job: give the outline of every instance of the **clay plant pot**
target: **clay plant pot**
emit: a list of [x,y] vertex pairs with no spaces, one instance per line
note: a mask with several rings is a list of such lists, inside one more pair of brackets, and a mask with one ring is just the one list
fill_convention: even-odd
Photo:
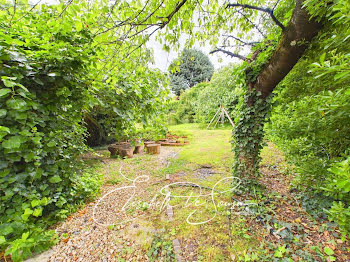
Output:
[[133,153],[136,154],[142,154],[144,151],[144,145],[136,145],[134,150]]
[[119,153],[122,158],[132,158],[133,156],[134,147],[128,146],[129,145],[124,145],[119,148]]
[[145,148],[147,149],[147,153],[150,154],[160,154],[160,149],[161,145],[159,144],[150,144]]
[[147,149],[147,147],[149,144],[153,144],[156,142],[154,141],[144,141],[144,144]]
[[112,144],[108,146],[108,150],[110,151],[110,155],[111,157],[115,156],[119,154],[119,144]]

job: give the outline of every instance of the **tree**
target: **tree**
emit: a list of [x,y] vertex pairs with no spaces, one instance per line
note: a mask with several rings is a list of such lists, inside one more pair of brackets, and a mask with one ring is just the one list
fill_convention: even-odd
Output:
[[235,147],[235,170],[237,174],[247,178],[254,178],[258,173],[258,165],[260,161],[259,153],[262,147],[263,131],[263,127],[268,113],[270,109],[269,98],[273,90],[283,79],[295,65],[308,47],[310,42],[317,34],[321,28],[321,24],[315,20],[311,18],[307,11],[303,6],[303,0],[297,0],[288,25],[284,27],[281,22],[277,22],[272,9],[240,4],[230,4],[226,7],[238,7],[261,11],[269,14],[275,23],[282,31],[277,44],[269,52],[268,48],[260,49],[256,49],[253,58],[249,59],[245,59],[246,67],[244,76],[247,87],[247,92],[245,96],[245,104],[242,106],[239,121],[234,129]]
[[169,71],[171,75],[171,86],[176,95],[180,95],[180,91],[190,88],[199,83],[205,81],[209,81],[213,75],[214,69],[213,65],[210,61],[209,57],[199,50],[193,49],[184,49],[180,57],[174,60],[169,67]]

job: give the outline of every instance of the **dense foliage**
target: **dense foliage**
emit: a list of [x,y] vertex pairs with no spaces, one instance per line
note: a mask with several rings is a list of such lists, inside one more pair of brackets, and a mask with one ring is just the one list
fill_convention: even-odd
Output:
[[[16,261],[47,248],[54,239],[53,232],[45,231],[52,224],[68,215],[75,206],[96,195],[101,183],[100,175],[81,166],[77,158],[86,148],[84,142],[87,135],[85,123],[87,116],[94,117],[101,113],[102,117],[96,119],[109,136],[127,136],[135,132],[135,126],[140,123],[144,127],[159,121],[159,113],[168,90],[164,87],[167,79],[159,71],[148,69],[147,64],[151,60],[150,51],[140,48],[137,53],[119,52],[117,56],[112,46],[101,44],[101,35],[96,34],[98,22],[103,14],[107,15],[108,11],[96,2],[93,7],[87,2],[72,4],[69,10],[64,9],[64,4],[47,6],[41,5],[27,12],[31,7],[24,2],[12,9],[9,16],[6,2],[1,6],[0,16],[0,153],[0,247]],[[132,62],[123,61],[126,56],[130,57]]]
[[[196,120],[201,123],[209,123],[221,105],[227,110],[229,114],[232,119],[236,118],[237,114],[238,114],[237,109],[238,103],[240,102],[240,98],[243,93],[243,91],[236,81],[236,75],[240,70],[238,66],[234,64],[230,65],[222,68],[216,72],[214,74],[211,80],[207,86],[200,93],[198,97],[197,105],[196,110]],[[229,122],[225,117],[226,121]]]
[[[348,16],[343,16],[350,12],[349,5],[344,5],[343,1],[336,1],[329,6],[323,1],[307,1],[311,13],[320,17],[326,17],[328,21],[316,41],[314,41],[309,51],[284,80],[276,90],[275,103],[270,123],[267,128],[270,138],[280,146],[286,154],[287,158],[292,162],[298,175],[296,184],[304,190],[311,190],[309,194],[316,192],[321,192],[341,202],[335,202],[332,208],[332,218],[341,225],[349,224],[349,188],[346,181],[350,179],[346,166],[347,160],[344,160],[349,153],[350,143],[350,118],[349,114],[350,108],[350,92],[349,88],[350,80],[350,50],[348,40],[350,33],[349,28],[345,26],[350,21]],[[350,230],[343,226],[346,233]],[[342,160],[346,161],[338,164]]]
[[[2,248],[11,245],[7,252],[12,254],[13,259],[17,260],[21,252],[24,257],[42,247],[39,242],[51,240],[43,231],[48,221],[53,221],[57,218],[64,217],[70,208],[69,206],[82,200],[89,195],[90,185],[81,185],[83,174],[74,163],[74,158],[84,149],[83,136],[85,130],[81,123],[83,110],[87,109],[90,96],[88,89],[88,69],[92,62],[91,58],[97,51],[88,47],[92,40],[91,33],[87,30],[67,30],[67,23],[46,23],[55,16],[51,8],[43,7],[40,14],[31,14],[21,21],[8,28],[8,20],[5,13],[1,13],[1,56],[1,134],[0,158],[1,162],[1,185],[0,227]],[[89,180],[93,182],[92,188],[96,188],[96,182],[92,176]]]
[[126,64],[117,73],[112,76],[114,80],[113,85],[106,83],[93,95],[96,103],[90,111],[85,114],[85,121],[87,125],[89,135],[87,139],[89,145],[94,146],[104,144],[118,140],[126,140],[133,139],[138,132],[152,125],[155,131],[164,129],[160,112],[162,111],[166,96],[169,91],[166,85],[167,79],[163,73],[158,70],[148,68],[142,65],[148,63],[149,55],[146,51],[142,59],[140,65],[133,65],[132,72]]
[[192,123],[196,122],[196,114],[198,102],[198,97],[201,91],[209,85],[209,83],[201,83],[189,89],[184,92],[177,98],[170,100],[168,104],[168,124]]
[[338,224],[344,236],[350,236],[350,172],[350,157],[347,157],[346,159],[340,162],[334,164],[327,170],[331,173],[327,176],[325,185],[321,188],[324,192],[325,195],[330,196],[335,200],[329,212],[329,218],[334,221]]
[[243,91],[236,82],[236,76],[235,76],[240,69],[237,65],[232,64],[221,69],[215,72],[210,82],[206,83],[201,83],[182,93],[179,98],[170,102],[168,115],[170,124],[187,123],[191,123],[196,122],[206,124],[204,123],[209,123],[216,113],[221,105],[228,111],[233,120],[237,114],[236,108],[239,102],[239,99]]
[[176,95],[180,95],[181,91],[188,89],[201,82],[210,80],[214,72],[214,68],[212,64],[209,59],[209,57],[199,50],[195,49],[184,49],[179,57],[173,61],[169,67],[169,69],[171,80],[171,87],[173,91]]

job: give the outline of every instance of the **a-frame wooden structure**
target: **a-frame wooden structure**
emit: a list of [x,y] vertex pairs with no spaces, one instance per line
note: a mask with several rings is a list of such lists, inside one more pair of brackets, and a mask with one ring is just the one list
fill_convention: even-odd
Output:
[[225,116],[227,117],[233,127],[234,127],[234,124],[228,113],[224,107],[225,106],[220,105],[220,106],[216,113],[208,125],[207,128],[208,129],[213,122],[216,117],[217,117],[216,124],[215,122],[214,129],[221,118],[221,120],[223,125]]

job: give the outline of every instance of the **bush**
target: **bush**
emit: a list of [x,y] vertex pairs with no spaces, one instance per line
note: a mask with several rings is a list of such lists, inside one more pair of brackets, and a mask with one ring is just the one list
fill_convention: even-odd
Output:
[[329,218],[334,221],[338,224],[344,236],[349,235],[350,231],[350,167],[350,155],[345,160],[333,164],[328,170],[330,173],[326,180],[325,186],[321,188],[324,192],[325,195],[330,196],[335,200],[329,212]]
[[45,231],[49,225],[61,217],[61,210],[68,210],[73,205],[82,201],[86,195],[84,187],[79,185],[83,172],[74,164],[76,156],[84,150],[83,136],[85,129],[81,124],[83,109],[89,101],[89,95],[85,78],[90,57],[94,55],[94,50],[87,47],[91,44],[91,33],[87,30],[65,32],[68,21],[53,25],[47,22],[56,15],[53,8],[43,6],[40,13],[28,14],[25,19],[9,28],[3,13],[0,21],[0,108],[1,125],[0,130],[0,214],[0,237],[2,250],[9,246],[6,254],[12,254],[12,258],[16,261],[47,246],[43,244],[52,238]]
[[313,42],[309,50],[279,85],[275,92],[275,105],[272,112],[271,123],[266,126],[268,136],[284,151],[287,158],[294,166],[298,175],[296,181],[298,186],[311,195],[322,193],[324,199],[332,197],[335,201],[329,212],[329,218],[337,222],[344,234],[349,234],[349,172],[348,165],[349,159],[344,157],[350,147],[350,102],[350,91],[348,87],[350,82],[350,69],[349,65],[350,47],[346,40],[350,31],[348,26],[350,17],[342,15],[348,13],[350,6],[345,4],[345,1],[336,1],[327,3],[315,0],[306,0],[305,5],[312,16],[325,21],[323,29]]
[[349,102],[350,96],[350,92],[340,88],[337,92],[327,91],[320,92],[318,95],[306,96],[298,101],[295,101],[286,105],[277,106],[274,110],[268,132],[272,138],[284,151],[291,162],[296,166],[296,170],[299,174],[298,180],[299,184],[307,187],[311,186],[316,189],[323,185],[324,181],[328,175],[327,168],[350,147],[350,131],[348,127],[350,124],[350,117],[347,113],[350,108]]
[[[333,10],[348,9],[348,6],[340,4],[341,1],[333,4],[339,6],[333,9],[333,5],[329,5],[329,17],[334,13],[335,19],[325,25],[324,29],[319,35],[317,41],[313,41],[312,47],[278,86],[275,92],[275,104],[272,112],[271,123],[267,125],[267,132],[272,140],[286,153],[286,158],[294,164],[298,175],[298,184],[302,187],[310,187],[316,190],[322,185],[329,174],[327,170],[332,163],[339,160],[350,146],[350,117],[348,113],[350,109],[348,83],[350,83],[350,76],[346,57],[349,57],[350,47],[343,39],[348,36],[348,28],[341,24],[347,21],[337,19],[338,15]],[[306,73],[305,68],[309,69]]]
[[[95,146],[110,143],[124,138],[129,133],[135,133],[138,124],[142,124],[145,128],[159,125],[161,121],[159,117],[164,108],[165,98],[169,91],[166,87],[167,79],[164,74],[160,70],[147,68],[143,64],[147,64],[149,57],[148,53],[144,51],[139,59],[144,59],[144,62],[139,65],[135,65],[134,71],[120,69],[117,75],[111,76],[116,79],[112,85],[104,82],[95,95],[97,99],[95,105],[89,112],[85,114],[85,121],[87,125],[89,135],[87,138],[88,145]],[[119,74],[124,77],[119,79]],[[138,77],[132,75],[136,73]]]
[[175,99],[169,102],[168,107],[168,123],[170,124],[191,123],[195,122],[196,118],[196,112],[198,101],[198,97],[201,91],[210,84],[208,83],[201,83],[197,85],[184,92],[182,92],[178,99],[179,100]]
[[[0,166],[0,252],[5,251],[5,255],[11,255],[12,260],[19,261],[35,252],[41,252],[55,241],[53,231],[47,231],[50,225],[65,217],[78,205],[82,203],[88,198],[96,195],[100,184],[100,178],[96,175],[87,174],[76,158],[87,149],[84,143],[85,128],[82,122],[83,114],[94,100],[89,89],[91,81],[91,69],[97,60],[98,47],[93,47],[93,34],[86,28],[72,26],[72,15],[57,22],[58,13],[57,6],[42,5],[32,12],[26,12],[25,2],[16,8],[16,12],[10,17],[2,5],[0,16]],[[9,23],[10,18],[17,22],[13,24]]]
[[[220,105],[223,105],[228,112],[231,118],[234,119],[237,115],[237,106],[240,102],[240,98],[243,93],[243,89],[236,82],[235,76],[240,69],[237,65],[230,65],[214,73],[213,77],[209,83],[200,83],[186,91],[181,93],[178,99],[171,100],[168,106],[168,121],[170,124],[191,123],[195,122],[198,123],[209,123],[216,113]],[[227,122],[229,121],[225,118]]]
[[[210,83],[203,88],[199,94],[195,109],[196,113],[196,121],[200,123],[209,123],[219,108],[220,105],[223,105],[228,112],[231,118],[234,119],[238,115],[237,111],[237,107],[239,100],[243,93],[243,89],[237,85],[235,77],[239,68],[239,67],[233,64],[223,68],[214,74]],[[226,117],[224,121],[228,121]]]

